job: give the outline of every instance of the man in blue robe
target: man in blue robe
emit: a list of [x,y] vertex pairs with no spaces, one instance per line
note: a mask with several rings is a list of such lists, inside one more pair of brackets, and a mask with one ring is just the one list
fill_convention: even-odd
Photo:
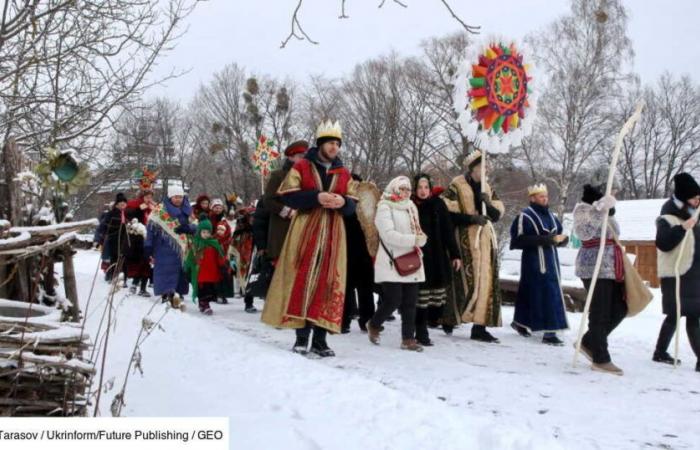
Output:
[[530,205],[519,214],[511,225],[511,249],[522,249],[521,275],[515,308],[514,318],[511,325],[522,337],[530,337],[533,332],[544,332],[542,343],[559,346],[564,344],[555,333],[568,328],[560,276],[560,268],[557,247],[567,245],[568,237],[562,234],[563,228],[559,220],[550,212],[547,187],[542,183],[528,188]]

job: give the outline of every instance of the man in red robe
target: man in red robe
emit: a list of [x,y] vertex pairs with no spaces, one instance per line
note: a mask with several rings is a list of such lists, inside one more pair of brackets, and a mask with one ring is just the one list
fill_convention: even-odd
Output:
[[[351,215],[356,208],[352,192],[354,187],[350,173],[343,165],[338,155],[342,142],[340,124],[328,121],[320,125],[317,131],[316,147],[309,150],[303,160],[295,163],[278,189],[278,194],[284,204],[297,211],[292,220],[288,234],[282,249],[266,300],[262,316],[263,322],[276,327],[296,329],[296,341],[292,350],[305,355],[309,350],[320,357],[336,356],[326,343],[327,330],[336,333],[340,331],[345,294],[347,253],[345,228],[343,217]],[[313,339],[309,340],[313,328]]]

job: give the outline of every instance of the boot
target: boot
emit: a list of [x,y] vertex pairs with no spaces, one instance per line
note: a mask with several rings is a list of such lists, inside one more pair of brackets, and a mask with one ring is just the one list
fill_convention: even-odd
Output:
[[697,364],[696,362],[696,366],[695,370],[696,372],[700,372],[700,360],[698,360]]
[[555,333],[546,333],[543,337],[542,342],[547,345],[558,346],[563,346],[564,342],[557,337]]
[[140,290],[138,294],[139,296],[148,298],[152,296],[151,295],[148,291],[144,289],[145,290]]
[[129,289],[130,294],[136,294],[137,290],[137,286],[136,285],[132,285]]
[[221,297],[216,299],[217,304],[228,304],[228,300],[224,297]]
[[473,325],[471,332],[471,339],[482,342],[491,343],[500,343],[499,339],[495,337],[488,332],[484,326],[480,325]]
[[428,337],[421,337],[416,339],[416,341],[421,345],[425,347],[435,346],[432,340]]
[[[674,363],[674,359],[668,352],[664,351],[665,352],[655,351],[652,359],[655,363],[656,362],[673,365]],[[677,364],[680,365],[681,363],[681,359],[677,360]]]
[[376,328],[374,328],[371,324],[371,320],[366,321],[366,326],[369,340],[372,344],[379,345],[380,341],[380,330]]
[[366,323],[367,323],[366,319],[364,322],[362,319],[359,319],[358,322],[359,327],[361,331],[361,332],[365,333],[368,331],[367,328]]
[[624,374],[623,370],[618,367],[611,362],[606,363],[593,363],[591,367],[593,371],[596,371],[609,374],[621,376]]
[[524,327],[519,325],[514,322],[511,323],[511,328],[517,332],[520,336],[527,338],[531,337],[531,333]]
[[454,326],[445,324],[443,324],[442,327],[443,330],[446,335],[450,336],[453,334]]
[[311,353],[315,354],[322,358],[330,357],[334,357],[336,356],[333,350],[329,348],[325,341],[321,342],[320,341],[312,340]]
[[423,351],[423,347],[414,339],[403,339],[401,345],[401,349],[404,350],[414,351],[418,352],[422,352]]
[[305,355],[308,353],[308,348],[309,338],[307,337],[303,337],[297,336],[294,345],[292,349],[293,352],[298,354]]
[[248,313],[254,313],[258,312],[257,308],[253,307],[255,306],[250,305],[245,307],[245,312]]

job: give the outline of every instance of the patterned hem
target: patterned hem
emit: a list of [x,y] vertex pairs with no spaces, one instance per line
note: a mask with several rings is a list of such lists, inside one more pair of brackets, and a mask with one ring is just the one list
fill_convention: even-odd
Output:
[[417,303],[417,308],[440,307],[446,304],[447,300],[447,293],[445,287],[440,289],[421,289],[419,292],[419,297]]

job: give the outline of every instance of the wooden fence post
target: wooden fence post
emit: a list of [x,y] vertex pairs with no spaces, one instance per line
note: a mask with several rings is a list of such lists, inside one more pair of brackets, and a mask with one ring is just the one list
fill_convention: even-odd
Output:
[[78,297],[76,280],[73,259],[73,252],[70,244],[66,244],[62,249],[63,257],[63,271],[65,295],[72,305],[70,311],[73,322],[80,322],[80,309],[78,301]]

